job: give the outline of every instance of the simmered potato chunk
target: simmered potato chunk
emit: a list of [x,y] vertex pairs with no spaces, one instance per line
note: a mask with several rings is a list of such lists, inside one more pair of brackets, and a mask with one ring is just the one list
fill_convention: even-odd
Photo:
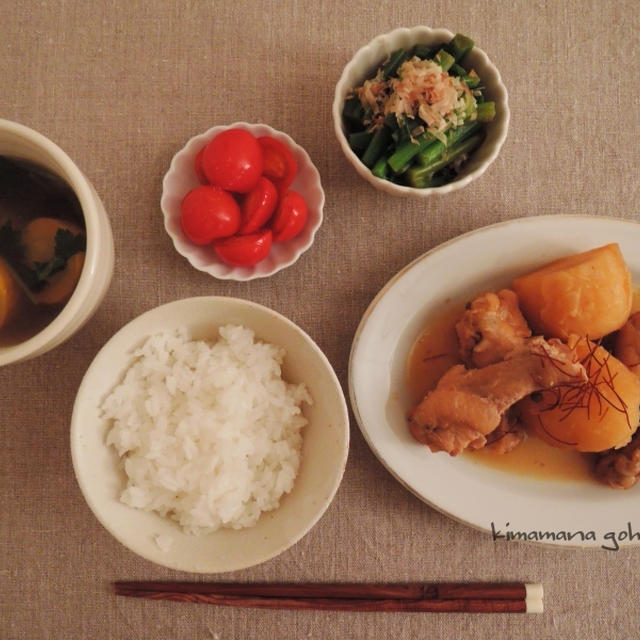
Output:
[[565,340],[574,333],[595,340],[620,328],[628,318],[632,304],[631,275],[617,244],[609,244],[592,250],[557,260],[535,271],[515,279],[511,285],[518,296],[523,313],[536,333]]
[[11,318],[14,314],[18,306],[21,297],[18,285],[14,279],[12,274],[2,259],[0,259],[0,328],[4,326]]
[[587,452],[598,452],[623,446],[629,442],[638,425],[640,398],[640,379],[623,364],[602,347],[582,337],[571,336],[568,343],[574,350],[579,361],[583,362],[589,378],[588,382],[562,386],[536,394],[520,402],[521,419],[525,426],[552,446]]
[[[45,263],[53,257],[55,248],[55,238],[59,229],[67,230],[75,234],[82,232],[79,227],[70,223],[51,218],[41,217],[33,220],[25,227],[22,233],[22,239],[25,249],[25,256],[28,266],[33,268],[36,263]],[[84,252],[79,252],[70,257],[64,269],[55,273],[48,278],[46,286],[40,291],[34,294],[35,300],[41,304],[59,304],[66,301],[72,294],[79,279],[84,262]]]

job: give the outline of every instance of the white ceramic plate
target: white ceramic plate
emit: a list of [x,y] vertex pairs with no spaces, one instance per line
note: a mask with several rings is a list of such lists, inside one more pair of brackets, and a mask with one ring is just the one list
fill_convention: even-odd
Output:
[[[87,371],[79,388],[73,410],[71,429],[71,452],[77,480],[87,503],[103,526],[121,543],[142,557],[170,568],[199,573],[214,573],[245,568],[272,558],[298,541],[317,522],[331,502],[342,479],[348,453],[349,425],[347,406],[340,384],[328,360],[307,334],[283,316],[263,306],[243,300],[221,297],[198,297],[172,302],[148,311],[126,325],[111,338],[99,352]],[[314,401],[313,406],[303,408],[309,423],[304,429],[301,467],[292,492],[282,499],[279,508],[262,514],[255,527],[237,530],[219,530],[209,535],[193,536],[185,534],[174,523],[155,514],[128,507],[117,499],[125,484],[124,474],[120,469],[115,450],[104,443],[109,424],[101,419],[99,407],[133,361],[132,353],[152,333],[185,325],[192,339],[208,339],[217,337],[217,327],[227,323],[238,324],[253,329],[257,338],[282,346],[286,351],[283,372],[284,379],[294,383],[305,382]],[[173,541],[168,551],[163,551],[155,540],[158,535],[170,535]]]
[[580,216],[547,216],[514,220],[473,231],[438,247],[417,259],[392,278],[373,301],[364,316],[354,338],[349,365],[349,391],[354,413],[366,440],[383,465],[407,488],[429,505],[462,522],[485,531],[526,535],[529,540],[569,546],[613,547],[640,543],[640,486],[621,492],[593,483],[546,480],[507,472],[474,462],[470,456],[451,457],[443,453],[434,454],[412,439],[406,427],[405,413],[409,406],[403,382],[409,350],[427,321],[452,303],[467,300],[471,295],[508,284],[512,278],[556,258],[612,242],[618,242],[636,281],[640,281],[640,224],[622,220]]

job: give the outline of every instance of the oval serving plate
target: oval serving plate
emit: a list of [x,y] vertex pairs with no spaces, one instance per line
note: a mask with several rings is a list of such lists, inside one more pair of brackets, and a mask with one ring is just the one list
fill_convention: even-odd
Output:
[[561,215],[523,218],[482,228],[446,242],[416,259],[392,278],[371,303],[356,331],[349,360],[349,394],[354,413],[363,435],[379,460],[400,483],[429,505],[456,520],[492,534],[493,540],[526,540],[554,545],[616,549],[631,544],[640,545],[640,486],[621,492],[593,482],[574,482],[515,474],[474,461],[471,455],[451,457],[444,453],[434,454],[411,438],[404,417],[409,406],[404,381],[408,353],[427,322],[450,307],[484,291],[508,285],[513,277],[560,257],[617,241],[636,282],[640,281],[640,224],[624,220],[598,217]]

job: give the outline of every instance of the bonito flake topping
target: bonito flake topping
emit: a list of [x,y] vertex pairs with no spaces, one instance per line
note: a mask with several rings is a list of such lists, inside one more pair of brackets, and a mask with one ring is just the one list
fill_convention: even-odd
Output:
[[465,83],[458,78],[447,73],[435,61],[413,57],[402,64],[398,70],[398,76],[384,79],[381,68],[374,78],[366,81],[354,91],[365,108],[371,111],[370,128],[378,128],[389,114],[394,114],[400,123],[405,118],[419,118],[425,123],[427,131],[439,139],[443,139],[446,130],[460,126],[466,121],[474,120],[476,116],[476,101],[473,93]]

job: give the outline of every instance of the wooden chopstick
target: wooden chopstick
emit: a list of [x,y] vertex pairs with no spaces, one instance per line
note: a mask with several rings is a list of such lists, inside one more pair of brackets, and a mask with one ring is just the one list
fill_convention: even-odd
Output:
[[306,609],[348,611],[460,612],[542,612],[542,586],[538,584],[512,583],[443,583],[371,584],[349,583],[324,584],[320,583],[286,584],[210,583],[176,582],[116,582],[114,586],[116,595],[142,598],[211,604],[225,606],[289,609]]

